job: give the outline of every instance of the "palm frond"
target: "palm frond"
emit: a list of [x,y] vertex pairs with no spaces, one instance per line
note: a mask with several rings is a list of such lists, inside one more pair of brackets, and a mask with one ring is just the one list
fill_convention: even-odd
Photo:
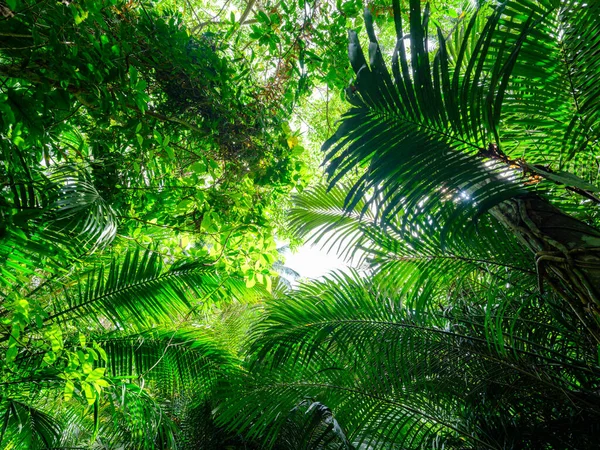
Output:
[[99,342],[106,352],[108,362],[109,376],[119,378],[152,381],[156,389],[165,397],[180,395],[193,395],[196,401],[208,394],[218,378],[223,377],[230,371],[234,370],[235,358],[227,351],[219,347],[205,330],[196,328],[185,328],[172,330],[166,329],[152,329],[138,334],[105,336]]
[[30,405],[17,401],[9,399],[1,399],[0,402],[2,426],[0,433],[0,445],[4,448],[26,448],[34,450],[40,449],[54,448],[59,441],[60,435],[60,425],[57,420],[47,413]]
[[232,354],[220,347],[204,329],[189,328],[177,329],[152,329],[141,333],[130,335],[115,334],[102,337],[99,343],[106,350],[108,374],[113,383],[102,409],[102,414],[105,419],[100,436],[111,437],[113,445],[120,445],[124,442],[139,448],[178,448],[181,438],[179,425],[172,418],[177,417],[181,420],[198,405],[211,399],[213,390],[218,382],[239,370],[239,362]]
[[[28,236],[19,229],[7,230],[0,240],[0,286],[4,297],[20,290],[29,288],[33,275],[44,279],[59,275],[64,275],[76,257],[62,246],[49,242],[38,235]],[[78,248],[76,240],[72,247]]]
[[114,385],[108,392],[110,399],[103,404],[99,412],[101,423],[95,443],[99,448],[115,448],[122,447],[149,450],[157,448],[177,448],[177,425],[170,413],[168,402],[160,400],[135,383],[122,382],[124,383]]
[[[305,285],[295,296],[270,303],[264,321],[256,330],[251,375],[239,383],[246,396],[229,399],[219,417],[236,429],[248,429],[251,436],[265,436],[266,443],[274,443],[289,411],[306,398],[326,404],[344,429],[350,442],[360,446],[415,448],[463,448],[467,445],[483,448],[500,448],[523,445],[546,445],[569,436],[585,446],[591,430],[582,423],[600,415],[600,400],[596,392],[600,369],[592,352],[579,349],[575,344],[578,329],[570,330],[551,320],[550,307],[541,306],[534,295],[527,304],[519,297],[498,311],[494,300],[501,292],[492,293],[481,309],[462,310],[458,306],[441,314],[415,317],[402,308],[400,299],[383,291],[371,281],[354,276],[338,275],[329,282]],[[568,429],[567,423],[584,432],[578,437]],[[555,431],[548,429],[547,423],[562,424]],[[547,410],[547,404],[562,406]],[[564,339],[564,343],[556,347],[557,339]],[[489,414],[490,407],[499,414]]]
[[595,68],[600,60],[596,50],[598,45],[599,9],[595,2],[588,3],[575,0],[562,2],[541,1],[537,2],[515,1],[507,7],[512,10],[512,20],[505,20],[502,28],[497,31],[496,47],[502,39],[514,40],[522,19],[521,10],[538,8],[543,14],[529,33],[529,38],[524,42],[519,62],[515,65],[503,103],[503,113],[506,118],[502,137],[507,152],[523,158],[531,165],[539,164],[554,171],[572,170],[590,182],[597,182],[595,171],[589,171],[592,160],[598,152],[598,130],[600,105],[598,101],[598,74]]
[[[534,289],[537,281],[534,267],[529,256],[513,237],[502,228],[490,217],[481,218],[475,231],[469,236],[458,236],[444,242],[443,230],[411,224],[410,230],[402,229],[402,218],[389,218],[384,229],[375,218],[377,214],[361,214],[362,205],[357,205],[354,210],[344,210],[344,198],[347,191],[342,184],[328,189],[320,185],[295,196],[294,206],[290,213],[290,227],[300,237],[307,239],[307,243],[322,243],[329,250],[333,250],[343,257],[360,255],[363,262],[360,267],[367,267],[381,283],[391,289],[406,302],[410,299],[416,299],[418,303],[405,305],[420,311],[437,306],[449,305],[454,290],[464,289],[461,281],[476,278],[484,286],[486,275],[503,284],[510,283],[524,289]],[[385,207],[385,199],[378,201],[373,207]],[[428,305],[423,304],[424,299],[432,303]]]
[[4,214],[4,210],[0,211],[1,230],[0,235],[0,285],[6,293],[31,290],[30,281],[35,273],[38,285],[54,277],[64,274],[69,268],[86,254],[109,244],[116,235],[116,220],[113,209],[105,203],[96,190],[85,172],[66,166],[47,177],[41,175],[37,178],[26,183],[16,183],[14,201],[6,211],[17,211],[11,215]]
[[392,76],[388,71],[375,36],[370,12],[365,11],[365,23],[369,37],[369,65],[365,59],[356,33],[350,32],[349,55],[356,77],[355,85],[348,91],[348,100],[352,105],[335,134],[324,145],[330,187],[356,168],[367,167],[346,197],[346,207],[351,210],[361,199],[383,190],[389,202],[380,214],[385,218],[403,213],[406,223],[416,218],[443,217],[445,224],[458,223],[510,197],[525,192],[511,180],[512,176],[493,159],[484,163],[481,156],[498,145],[499,114],[508,79],[532,21],[532,16],[522,25],[519,37],[500,54],[495,54],[495,70],[491,75],[483,71],[484,63],[490,55],[490,43],[504,7],[494,10],[477,40],[464,71],[462,69],[466,46],[473,38],[469,32],[465,34],[456,63],[457,69],[452,69],[444,37],[438,32],[439,49],[432,63],[427,48],[426,18],[421,15],[420,1],[412,0],[410,4],[411,59],[409,64],[404,42],[404,30],[398,1],[394,2],[397,42],[392,63]]
[[94,322],[103,318],[118,326],[128,321],[141,327],[181,318],[193,308],[198,308],[204,303],[221,299],[242,298],[249,293],[242,280],[238,280],[231,276],[218,274],[209,261],[181,261],[168,265],[163,261],[163,257],[153,250],[139,251],[127,251],[121,258],[114,258],[110,263],[97,265],[95,268],[84,270],[62,280],[62,287],[49,291],[52,298],[48,308],[48,316],[45,322],[61,322],[67,320],[90,321]]
[[47,212],[48,218],[46,219],[55,235],[67,231],[71,233],[77,233],[85,242],[89,242],[92,249],[105,246],[111,242],[116,235],[117,227],[115,213],[110,205],[106,204],[87,173],[81,170],[75,170],[71,167],[63,167],[52,175],[51,180],[56,187],[56,192]]
[[300,238],[311,244],[318,245],[327,251],[334,251],[343,258],[350,259],[354,257],[361,246],[365,245],[365,238],[361,232],[364,226],[375,225],[375,216],[370,209],[366,209],[366,201],[359,201],[352,210],[346,210],[345,205],[345,200],[349,187],[342,184],[337,184],[328,188],[323,185],[318,185],[293,196],[293,206],[289,214],[289,225],[292,231]]
[[34,172],[24,165],[22,160],[18,158],[19,164],[8,173],[8,187],[13,195],[7,205],[16,213],[2,218],[7,228],[17,228],[26,233],[31,233],[37,231],[51,241],[68,245],[69,240],[75,238],[84,242],[91,248],[106,246],[116,235],[116,219],[114,211],[104,200],[95,187],[89,173],[83,168],[68,164],[49,168],[46,172]]

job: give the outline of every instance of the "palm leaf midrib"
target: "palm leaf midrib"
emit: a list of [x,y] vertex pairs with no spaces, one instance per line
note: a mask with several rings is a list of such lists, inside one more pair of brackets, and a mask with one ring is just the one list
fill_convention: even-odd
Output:
[[[433,327],[379,320],[363,319],[336,319],[325,321],[316,321],[286,328],[285,334],[292,334],[297,330],[305,330],[310,327],[317,326],[340,326],[346,324],[385,325],[395,327],[420,330],[425,332],[429,332],[481,343],[487,346],[490,343],[484,338],[480,338],[452,332]],[[565,365],[578,370],[583,370],[593,375],[597,373],[585,365],[575,359],[548,348],[540,344],[524,339],[518,339],[535,346],[550,353],[555,353],[571,361],[576,364],[571,364],[564,361],[558,361],[542,354],[537,353],[504,344],[504,348],[510,351],[545,360],[549,362]],[[479,353],[481,357],[485,357],[515,369],[515,366],[509,362],[497,359],[490,355],[483,353]],[[529,374],[533,376],[537,379],[541,381],[539,377]]]
[[536,275],[536,272],[525,268],[512,265],[508,263],[484,259],[471,258],[458,255],[398,255],[390,254],[392,261],[425,261],[449,259],[462,261],[470,263],[478,263],[494,265],[500,267],[504,267],[520,271],[520,272],[532,275]]
[[89,305],[97,301],[101,301],[114,295],[120,294],[141,286],[155,282],[186,275],[200,270],[198,269],[190,269],[188,270],[168,271],[155,277],[149,277],[133,282],[104,291],[101,295],[96,296],[86,301],[67,309],[48,316],[43,322],[46,323],[71,312]]

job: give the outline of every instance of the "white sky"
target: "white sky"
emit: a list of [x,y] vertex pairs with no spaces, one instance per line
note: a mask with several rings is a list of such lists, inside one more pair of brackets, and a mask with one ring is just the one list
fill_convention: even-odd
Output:
[[297,251],[293,253],[289,251],[285,254],[285,266],[299,273],[302,278],[316,279],[325,275],[332,270],[342,270],[349,267],[344,261],[340,259],[332,252],[328,254],[317,246],[312,246],[307,244],[300,247]]

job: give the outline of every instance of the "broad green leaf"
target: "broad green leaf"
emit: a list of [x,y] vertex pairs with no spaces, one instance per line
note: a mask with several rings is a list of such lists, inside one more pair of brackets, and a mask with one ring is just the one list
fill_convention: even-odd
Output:
[[67,380],[65,383],[64,390],[64,399],[65,401],[69,401],[72,399],[75,387],[73,382],[71,380]]

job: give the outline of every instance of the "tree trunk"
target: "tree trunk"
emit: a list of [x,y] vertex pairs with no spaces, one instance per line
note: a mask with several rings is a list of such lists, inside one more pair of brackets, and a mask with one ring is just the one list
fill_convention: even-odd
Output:
[[544,279],[567,301],[600,343],[600,231],[576,219],[565,214],[542,198],[535,194],[527,194],[506,201],[495,207],[489,212],[502,223],[513,231],[520,241],[535,253],[540,289],[543,293],[543,285]]

